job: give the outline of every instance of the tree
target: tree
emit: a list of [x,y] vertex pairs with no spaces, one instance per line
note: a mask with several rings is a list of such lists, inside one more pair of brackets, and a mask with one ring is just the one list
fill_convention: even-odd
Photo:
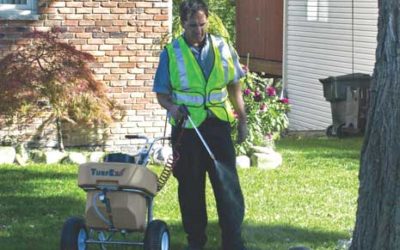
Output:
[[378,41],[376,52],[376,61],[373,79],[366,132],[361,154],[361,165],[359,175],[360,182],[357,215],[351,250],[391,250],[400,249],[400,15],[400,0],[379,0]]
[[[209,33],[217,35],[224,37],[227,42],[233,43],[232,36],[233,25],[234,13],[234,6],[229,4],[229,0],[219,1],[205,1],[209,3],[208,31]],[[165,43],[171,38],[175,38],[182,34],[183,30],[180,19],[179,12],[179,7],[182,1],[183,0],[173,0],[173,14],[172,33],[171,37],[166,35],[162,42]],[[219,13],[212,11],[214,6],[216,10],[220,9],[224,9],[220,5],[226,6],[230,5],[230,8],[226,7],[226,9],[229,9],[229,12],[225,12],[224,18],[225,17],[224,21],[220,18]],[[232,26],[228,30],[227,24]],[[221,10],[218,12],[222,12]]]
[[93,55],[77,50],[74,46],[60,41],[58,37],[61,33],[61,29],[55,28],[48,32],[33,31],[25,36],[30,42],[20,46],[18,50],[5,56],[0,62],[0,113],[2,125],[11,125],[16,119],[24,122],[45,113],[49,115],[47,122],[56,122],[58,144],[59,150],[64,150],[61,124],[64,122],[97,125],[108,124],[117,119],[123,118],[123,111],[115,101],[107,97],[105,84],[93,78],[94,77],[87,63],[96,61]]

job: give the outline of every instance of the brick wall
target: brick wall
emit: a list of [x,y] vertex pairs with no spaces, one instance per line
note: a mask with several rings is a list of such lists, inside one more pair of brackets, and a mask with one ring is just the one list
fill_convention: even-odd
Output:
[[[34,28],[38,30],[46,31],[55,26],[63,27],[64,31],[62,39],[73,44],[78,49],[93,54],[97,59],[96,63],[90,64],[96,79],[103,81],[109,88],[109,95],[119,101],[127,111],[127,115],[123,122],[116,123],[106,130],[106,146],[107,150],[118,150],[132,142],[124,139],[124,134],[146,134],[152,136],[158,136],[162,134],[164,126],[165,111],[160,108],[155,98],[155,94],[151,92],[154,75],[158,62],[158,58],[160,51],[160,41],[167,32],[169,23],[168,18],[168,0],[124,0],[114,1],[110,0],[54,1],[38,0],[40,19],[36,21],[0,20],[0,56],[16,49],[19,44],[28,42],[19,38],[24,34]],[[73,133],[69,133],[66,137],[66,145],[83,145],[89,143],[86,130],[76,129]]]

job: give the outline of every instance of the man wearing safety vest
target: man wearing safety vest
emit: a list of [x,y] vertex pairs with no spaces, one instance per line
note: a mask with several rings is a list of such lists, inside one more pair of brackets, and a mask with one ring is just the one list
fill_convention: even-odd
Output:
[[[244,75],[239,63],[235,50],[220,37],[208,34],[206,30],[208,18],[208,6],[201,0],[185,0],[180,6],[180,13],[181,23],[184,29],[184,33],[167,45],[160,55],[160,62],[156,73],[153,90],[157,95],[158,102],[163,108],[167,109],[172,127],[172,141],[176,163],[173,172],[178,181],[178,195],[184,230],[187,234],[188,245],[187,249],[195,250],[204,248],[207,240],[206,232],[207,216],[205,189],[206,172],[208,173],[213,189],[216,201],[222,240],[222,249],[227,250],[246,250],[241,235],[241,227],[244,216],[244,201],[236,169],[236,160],[234,148],[231,138],[231,123],[235,118],[231,109],[232,104],[238,120],[238,143],[243,142],[247,135],[247,123],[241,89],[239,81]],[[186,122],[179,126],[179,122],[184,115],[180,108],[183,104],[187,107],[194,124],[198,129],[214,155],[218,164],[213,161],[190,123]]]

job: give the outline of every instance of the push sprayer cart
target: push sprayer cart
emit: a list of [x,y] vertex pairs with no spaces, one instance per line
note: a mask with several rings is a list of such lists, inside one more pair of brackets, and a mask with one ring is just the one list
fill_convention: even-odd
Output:
[[[127,139],[146,139],[146,144],[136,156],[118,153],[110,154],[105,157],[103,163],[88,163],[79,165],[78,184],[87,194],[85,214],[85,219],[77,217],[72,217],[66,220],[63,227],[61,237],[61,250],[87,250],[89,245],[99,245],[101,249],[107,249],[107,245],[141,246],[146,250],[169,250],[170,236],[166,223],[160,220],[153,220],[153,199],[158,191],[162,188],[171,173],[172,157],[168,161],[163,171],[159,177],[146,167],[149,161],[149,154],[155,141],[169,139],[168,137],[158,138],[150,141],[147,137],[127,135]],[[144,239],[137,237],[140,233],[144,234]]]
[[369,92],[371,77],[369,74],[356,73],[326,78],[319,81],[323,84],[323,92],[325,99],[331,103],[332,121],[332,125],[328,126],[326,130],[326,136],[335,136],[342,137],[350,135],[362,134],[364,132],[366,123],[367,115]]

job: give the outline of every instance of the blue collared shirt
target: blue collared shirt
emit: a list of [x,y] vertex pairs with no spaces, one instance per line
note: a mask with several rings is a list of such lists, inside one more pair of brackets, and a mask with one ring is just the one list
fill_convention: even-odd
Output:
[[[169,70],[169,61],[168,54],[165,48],[161,53],[158,67],[155,76],[153,88],[153,92],[164,94],[171,94],[172,91],[171,86]],[[200,67],[201,68],[206,80],[210,76],[214,62],[214,52],[211,44],[209,35],[207,35],[207,38],[202,48],[192,47],[194,46],[189,46]],[[235,70],[233,83],[237,83],[245,74],[240,65],[239,61],[238,56],[235,50],[230,46],[233,61]]]

